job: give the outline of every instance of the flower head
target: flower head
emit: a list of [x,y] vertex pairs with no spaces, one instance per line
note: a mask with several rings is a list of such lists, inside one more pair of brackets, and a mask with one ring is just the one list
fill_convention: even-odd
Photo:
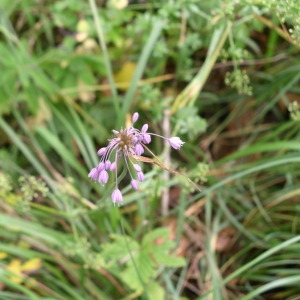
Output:
[[134,127],[133,124],[139,119],[139,115],[137,112],[132,115],[132,124],[129,128],[118,130],[120,131],[113,130],[113,136],[106,147],[100,148],[97,153],[100,158],[100,161],[97,167],[95,167],[89,172],[88,177],[101,183],[102,184],[106,184],[109,179],[109,172],[115,172],[115,183],[116,187],[111,196],[111,202],[120,204],[123,200],[122,194],[118,187],[118,162],[122,159],[131,179],[131,185],[134,190],[138,190],[138,181],[140,182],[144,181],[145,177],[141,167],[136,161],[135,157],[140,156],[144,153],[145,149],[149,149],[145,145],[151,143],[151,135],[166,139],[174,149],[179,149],[185,143],[178,137],[167,138],[150,132],[148,132],[148,124],[144,124],[140,130]]

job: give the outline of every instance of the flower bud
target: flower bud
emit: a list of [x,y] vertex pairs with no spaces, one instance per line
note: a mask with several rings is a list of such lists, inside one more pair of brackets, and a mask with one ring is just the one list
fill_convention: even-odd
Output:
[[132,117],[132,123],[135,123],[138,119],[139,118],[139,114],[136,112],[135,112]]
[[106,151],[106,147],[102,147],[104,148],[99,149],[97,153],[99,157],[100,156],[103,156],[104,155]]
[[119,204],[120,203],[123,201],[123,198],[120,190],[119,189],[115,189],[112,194],[111,197],[111,199],[114,204],[117,203]]
[[178,137],[172,137],[168,139],[169,142],[172,147],[177,150],[177,149],[181,149],[179,148],[185,143]]
[[138,190],[138,184],[136,180],[132,179],[131,181],[131,185],[134,190]]

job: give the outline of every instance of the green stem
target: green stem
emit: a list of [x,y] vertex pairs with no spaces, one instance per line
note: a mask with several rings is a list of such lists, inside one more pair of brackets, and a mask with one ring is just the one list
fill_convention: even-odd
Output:
[[110,86],[111,92],[113,96],[114,100],[114,104],[117,115],[120,116],[120,109],[119,104],[117,100],[118,98],[118,94],[114,80],[113,73],[108,53],[103,32],[102,27],[95,2],[95,0],[89,0],[90,5],[94,20],[97,33],[104,60],[105,67],[107,72],[108,79]]
[[132,261],[134,268],[138,276],[140,282],[143,288],[146,299],[150,300],[150,298],[147,291],[146,286],[142,278],[135,261],[130,248],[129,245],[126,234],[124,226],[122,219],[122,217],[120,217],[120,221],[122,233],[124,237],[125,241],[126,247],[129,253],[131,261]]
[[161,32],[163,28],[164,22],[160,20],[159,20],[154,23],[152,30],[145,46],[144,47],[140,57],[134,74],[129,87],[126,93],[125,97],[123,101],[122,114],[122,123],[118,125],[121,125],[124,123],[126,114],[129,112],[131,104],[132,104],[134,97],[134,95],[138,86],[139,80],[140,80],[142,76],[149,58],[152,51]]

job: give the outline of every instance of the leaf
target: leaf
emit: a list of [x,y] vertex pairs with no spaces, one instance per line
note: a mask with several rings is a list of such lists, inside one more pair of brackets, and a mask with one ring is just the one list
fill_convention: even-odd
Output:
[[12,276],[11,279],[12,281],[17,283],[21,283],[23,279],[22,280],[21,265],[21,260],[19,259],[14,259],[8,264],[7,269],[8,270],[12,273],[16,275],[17,276]]
[[79,163],[75,156],[73,151],[68,148],[64,143],[64,142],[59,139],[58,136],[51,132],[48,128],[40,126],[36,126],[35,129],[36,133],[44,139],[49,145],[51,147],[59,154],[61,158],[65,160],[67,162],[83,176],[87,175],[86,174],[86,171],[84,167]]
[[183,267],[186,263],[184,259],[170,254],[170,252],[174,247],[174,242],[169,238],[170,234],[169,229],[165,228],[159,228],[147,234],[144,238],[142,242],[142,248],[147,249],[149,257],[151,257],[156,266],[161,265],[172,267]]
[[33,271],[35,271],[41,268],[42,266],[41,259],[39,258],[33,258],[22,264],[20,259],[14,259],[8,264],[7,269],[8,270],[12,273],[16,275],[11,277],[11,281],[18,283],[22,282],[24,277],[24,273],[29,273]]
[[142,244],[144,244],[148,243],[153,244],[151,243],[157,244],[158,241],[155,240],[159,239],[163,239],[163,240],[167,239],[170,234],[170,230],[167,228],[158,228],[146,234],[143,239]]
[[143,251],[139,252],[138,256],[134,257],[135,262],[135,266],[132,261],[131,259],[128,263],[128,267],[120,274],[120,278],[133,290],[137,292],[143,290],[143,285],[141,281],[141,278],[144,284],[148,284],[149,280],[156,275],[156,270],[154,266],[153,262],[150,257],[148,251]]
[[44,227],[42,224],[20,219],[3,214],[0,213],[0,230],[6,230],[13,231],[22,233],[45,243],[49,243],[56,246],[61,247],[66,243],[69,239],[68,235],[55,230]]
[[0,252],[0,259],[5,259],[8,255],[6,252]]
[[150,281],[146,288],[146,289],[148,292],[150,300],[162,300],[166,299],[165,296],[165,290],[155,281]]
[[39,270],[42,266],[42,262],[40,258],[34,258],[32,259],[31,259],[24,263],[21,268],[22,271],[26,271],[30,272]]
[[[142,242],[142,247],[139,252],[138,255],[134,256],[135,265],[131,260],[128,262],[126,270],[121,273],[120,277],[129,287],[137,292],[141,291],[144,287],[141,281],[142,280],[145,285],[152,285],[151,279],[156,277],[160,265],[171,267],[183,267],[186,263],[184,259],[180,257],[176,257],[170,254],[169,255],[170,250],[174,245],[173,241],[168,240],[169,230],[165,228],[161,228],[154,230],[146,235]],[[159,287],[154,287],[158,289],[154,293],[160,295]],[[156,298],[160,300],[164,298]],[[150,299],[153,299],[150,294]],[[151,291],[147,289],[151,293]]]
[[[137,292],[144,288],[141,282],[141,278],[144,284],[148,284],[151,279],[155,277],[159,266],[158,266],[156,257],[156,253],[160,253],[159,248],[164,247],[166,242],[169,235],[169,230],[165,228],[160,228],[150,232],[144,237],[142,241],[140,250],[137,255],[133,256],[135,264],[130,259],[127,264],[127,267],[120,276],[121,278],[129,287]],[[171,241],[171,245],[167,246],[167,249],[162,250],[163,253],[167,253],[173,244]]]
[[[122,259],[127,256],[129,256],[128,249],[129,248],[133,254],[139,248],[139,244],[134,240],[129,237],[115,234],[111,235],[111,236],[113,240],[111,243],[106,244],[102,246],[102,253],[101,251],[102,256],[108,260],[114,261],[112,262],[117,264],[118,260]],[[128,246],[126,244],[126,242],[125,238],[127,239]]]
[[118,84],[119,89],[123,90],[127,90],[129,84],[135,72],[136,66],[136,64],[132,62],[128,61],[126,61],[121,68],[119,72],[114,75],[115,82]]
[[157,253],[156,257],[157,261],[157,263],[161,263],[162,264],[166,267],[171,267],[175,268],[184,267],[186,264],[186,262],[184,258],[182,257],[177,257],[169,255],[164,255],[162,252],[161,254]]
[[50,109],[45,102],[46,101],[42,98],[39,98],[38,100],[38,104],[36,108],[36,115],[34,116],[28,117],[26,120],[28,127],[32,129],[33,128],[36,126],[40,125],[41,126],[45,125],[46,122],[51,120],[52,118],[52,113]]

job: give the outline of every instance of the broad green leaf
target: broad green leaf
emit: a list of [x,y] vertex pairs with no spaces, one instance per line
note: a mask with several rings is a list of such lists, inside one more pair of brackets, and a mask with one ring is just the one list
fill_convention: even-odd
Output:
[[[129,257],[129,248],[134,256],[139,247],[138,243],[134,240],[127,236],[125,237],[121,235],[113,234],[111,236],[112,240],[111,242],[106,244],[102,245],[101,255],[106,259],[111,260],[117,263],[119,259],[123,259],[125,257]],[[126,241],[125,239],[127,239],[127,243]],[[127,244],[128,242],[128,246],[127,248]]]
[[165,290],[155,281],[150,281],[146,286],[146,290],[150,298],[150,300],[164,300],[166,299]]

